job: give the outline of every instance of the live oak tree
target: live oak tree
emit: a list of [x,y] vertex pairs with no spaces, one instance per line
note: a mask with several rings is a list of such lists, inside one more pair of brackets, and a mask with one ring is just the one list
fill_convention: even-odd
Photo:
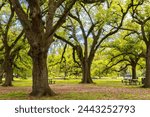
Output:
[[[150,33],[150,27],[149,29],[150,23],[150,19],[149,8],[150,10],[149,1],[147,0],[141,0],[137,5],[133,6],[130,12],[132,18],[130,23],[128,24],[133,25],[134,25],[134,26],[129,28],[125,27],[124,26],[123,30],[127,30],[132,32],[136,35],[138,35],[141,40],[143,40],[146,46],[146,78],[144,83],[144,87],[148,88],[149,86],[150,88],[150,35],[149,37]],[[136,25],[140,27],[138,28],[134,28],[135,24]],[[137,2],[136,0],[135,2]]]
[[[33,83],[31,95],[36,96],[50,95],[54,95],[54,93],[50,88],[48,84],[48,79],[47,60],[47,54],[49,47],[54,40],[53,39],[53,35],[56,31],[64,22],[66,17],[70,10],[77,0],[33,0],[35,1],[28,0],[24,1],[14,0],[10,0],[11,4],[12,3],[16,13],[23,27],[26,34],[26,36],[30,45],[30,49],[29,54],[31,56],[33,64],[33,74],[32,72]],[[92,1],[90,0],[86,0],[85,2]],[[92,0],[93,2],[98,0]],[[55,16],[60,16],[56,18],[55,17]]]
[[[123,23],[123,21],[128,11],[132,5],[130,4],[126,4],[126,8],[123,8],[123,6],[121,6],[121,1],[113,1],[108,4],[105,3],[103,4],[86,5],[86,6],[81,3],[77,6],[70,12],[69,17],[67,23],[62,26],[62,30],[58,31],[55,35],[55,37],[65,42],[71,46],[72,46],[73,50],[73,57],[75,62],[81,67],[82,71],[82,79],[81,83],[93,83],[91,76],[91,66],[96,52],[104,41],[109,37],[114,34],[118,32],[118,31],[121,27]],[[62,33],[63,29],[67,33]],[[115,25],[118,28],[114,28]],[[77,57],[79,61],[76,60]],[[118,3],[118,4],[115,3],[119,2]]]
[[150,88],[150,27],[149,29],[150,23],[150,17],[149,10],[150,12],[149,8],[150,10],[149,1],[147,0],[145,0],[143,6],[142,4],[141,8],[138,9],[138,7],[133,7],[132,15],[133,21],[139,25],[140,25],[140,33],[136,33],[141,36],[142,36],[142,40],[145,42],[146,48],[146,78],[144,83],[144,87],[148,88],[149,86]]
[[[143,43],[138,37],[131,33],[129,33],[124,37],[124,39],[122,34],[120,34],[119,38],[112,42],[110,43],[109,41],[104,47],[109,51],[105,52],[108,54],[108,58],[106,58],[110,60],[109,61],[107,65],[106,63],[106,69],[105,67],[104,71],[107,71],[111,69],[116,66],[121,66],[117,69],[116,67],[113,71],[120,72],[126,69],[130,66],[131,66],[132,78],[133,79],[137,79],[137,65],[140,65],[139,60],[140,62],[140,59],[145,57],[145,46],[144,48]],[[115,36],[114,37],[115,39]]]
[[[65,18],[72,7],[75,4],[76,0],[66,1],[68,0],[44,0],[46,1],[40,0],[28,0],[24,1],[14,0],[10,0],[11,5],[12,4],[15,11],[24,29],[27,38],[30,45],[30,49],[29,54],[32,59],[33,66],[32,73],[33,82],[31,95],[34,96],[54,95],[54,93],[50,88],[48,84],[48,79],[47,60],[47,54],[49,47],[54,40],[53,39],[53,35],[55,32],[61,25],[65,20]],[[58,13],[59,17],[60,18],[55,18],[56,12]]]
[[[24,44],[18,44],[19,41],[23,35],[24,32],[23,31],[22,29],[18,27],[15,27],[17,21],[16,21],[14,9],[13,10],[12,6],[5,2],[1,8],[1,11],[0,16],[1,14],[0,21],[0,29],[1,37],[0,37],[2,41],[1,41],[3,49],[4,56],[3,57],[3,63],[2,68],[5,75],[5,81],[3,85],[4,86],[12,86],[13,74],[13,67],[15,58],[21,49],[23,45]],[[22,30],[22,31],[18,31],[21,30]]]

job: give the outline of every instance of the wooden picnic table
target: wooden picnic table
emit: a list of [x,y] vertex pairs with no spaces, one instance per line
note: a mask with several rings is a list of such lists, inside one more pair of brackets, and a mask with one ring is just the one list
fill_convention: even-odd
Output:
[[123,83],[127,85],[138,85],[139,84],[140,86],[141,82],[139,81],[137,80],[139,79],[123,79],[122,82]]

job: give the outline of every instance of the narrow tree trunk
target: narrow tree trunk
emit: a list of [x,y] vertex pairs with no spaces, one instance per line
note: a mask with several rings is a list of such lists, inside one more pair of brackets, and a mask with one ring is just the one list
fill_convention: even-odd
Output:
[[5,60],[4,68],[5,76],[5,81],[3,85],[4,86],[12,86],[13,72],[12,64],[10,60],[8,58],[6,62]]
[[47,52],[37,52],[37,50],[41,50],[41,48],[35,50],[33,50],[30,56],[31,56],[33,64],[32,77],[33,81],[32,88],[32,92],[29,94],[32,96],[51,96],[55,94],[50,88],[48,82],[48,76],[47,61]]
[[150,44],[147,48],[146,59],[146,78],[144,84],[145,89],[146,88],[150,88]]
[[132,65],[132,79],[137,79],[136,72],[136,65]]
[[0,72],[0,85],[2,82],[3,74],[2,76]]
[[87,62],[89,61],[84,61],[84,63],[82,65],[82,79],[81,83],[83,83],[88,84],[89,82],[89,84],[92,83],[93,83],[93,81],[91,77],[91,65]]
[[65,72],[64,70],[64,80],[66,80],[67,74],[66,70]]
[[0,85],[2,83],[3,73],[3,71],[1,67],[0,68]]
[[98,70],[98,75],[99,79],[101,79],[101,75],[100,68]]

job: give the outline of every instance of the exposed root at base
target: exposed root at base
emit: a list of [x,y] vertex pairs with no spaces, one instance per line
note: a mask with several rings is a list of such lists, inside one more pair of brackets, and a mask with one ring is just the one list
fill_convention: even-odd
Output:
[[51,90],[47,90],[49,91],[33,91],[28,95],[36,97],[49,96],[55,96],[57,94]]

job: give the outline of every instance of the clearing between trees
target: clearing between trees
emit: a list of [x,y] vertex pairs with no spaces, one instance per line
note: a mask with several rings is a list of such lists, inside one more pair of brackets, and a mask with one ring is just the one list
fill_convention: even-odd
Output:
[[52,89],[58,94],[56,96],[48,97],[33,97],[28,95],[31,90],[30,84],[31,82],[27,80],[19,80],[14,82],[16,86],[12,87],[0,87],[0,99],[6,99],[17,100],[23,99],[36,100],[36,99],[59,100],[83,100],[125,100],[123,99],[132,100],[130,99],[137,100],[149,100],[150,98],[150,89],[141,88],[141,86],[139,85],[130,85],[132,86],[127,85],[123,85],[120,81],[116,80],[96,80],[96,84],[78,84],[78,80],[72,81],[74,80],[62,80],[56,81],[56,84],[51,85]]

